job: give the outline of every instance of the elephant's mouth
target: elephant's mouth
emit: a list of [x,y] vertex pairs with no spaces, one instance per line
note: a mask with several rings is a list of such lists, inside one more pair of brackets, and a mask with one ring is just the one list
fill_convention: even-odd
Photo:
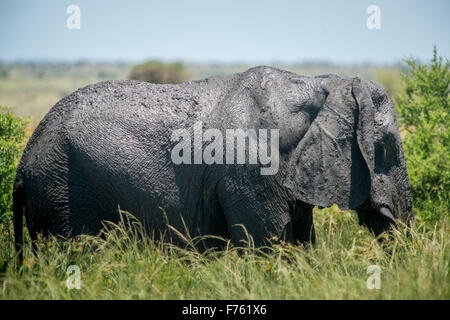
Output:
[[389,231],[396,225],[396,219],[392,210],[386,205],[382,205],[374,206],[367,203],[367,201],[357,208],[356,209],[358,216],[359,224],[365,226],[372,232],[377,236],[384,232]]

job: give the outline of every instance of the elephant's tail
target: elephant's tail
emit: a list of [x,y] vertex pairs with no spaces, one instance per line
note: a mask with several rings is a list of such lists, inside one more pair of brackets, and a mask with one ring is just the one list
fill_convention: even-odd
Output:
[[24,191],[22,179],[16,177],[13,193],[13,219],[14,231],[15,249],[18,254],[19,262],[21,266],[23,259],[23,253],[22,249],[23,243],[23,219],[24,197]]

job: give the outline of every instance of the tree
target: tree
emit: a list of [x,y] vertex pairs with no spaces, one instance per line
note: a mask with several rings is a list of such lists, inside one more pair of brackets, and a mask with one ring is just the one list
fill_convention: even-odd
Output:
[[188,77],[184,69],[184,66],[180,63],[174,63],[166,64],[162,62],[156,61],[149,61],[142,64],[136,66],[130,71],[129,79],[136,80],[146,81],[152,83],[162,84],[175,83],[180,83],[188,80]]
[[436,46],[433,51],[433,58],[430,65],[419,65],[412,58],[405,61],[409,68],[409,73],[402,76],[405,87],[405,94],[397,98],[396,105],[401,119],[401,123],[406,134],[403,140],[407,165],[411,183],[415,207],[425,219],[434,220],[443,212],[448,213],[450,182],[449,162],[450,157],[449,142],[449,92],[450,83],[449,60],[437,55]]

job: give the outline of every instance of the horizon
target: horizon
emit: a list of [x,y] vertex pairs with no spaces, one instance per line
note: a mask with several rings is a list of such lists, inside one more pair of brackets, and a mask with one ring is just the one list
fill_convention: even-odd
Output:
[[[216,65],[220,67],[233,66],[265,65],[270,66],[293,66],[306,67],[310,66],[333,67],[399,67],[401,68],[406,67],[405,59],[414,58],[418,64],[425,64],[432,60],[432,51],[430,51],[430,56],[424,60],[412,57],[406,57],[400,60],[389,62],[359,61],[354,63],[347,62],[341,63],[333,61],[323,60],[281,61],[276,60],[272,61],[216,61],[212,60],[208,61],[180,60],[156,59],[131,60],[109,59],[82,59],[72,60],[32,59],[26,59],[8,60],[0,59],[0,64],[3,65],[61,65],[65,64],[70,65],[118,65],[122,64],[127,65],[134,65],[144,63],[150,61],[159,61],[165,63],[181,63],[185,66],[212,66]],[[438,49],[438,56],[441,55]]]

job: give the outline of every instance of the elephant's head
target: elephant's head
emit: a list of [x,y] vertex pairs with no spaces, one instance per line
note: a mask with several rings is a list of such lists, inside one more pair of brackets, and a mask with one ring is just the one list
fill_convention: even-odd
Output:
[[280,129],[280,157],[284,159],[283,182],[299,200],[316,206],[327,207],[335,203],[342,209],[356,209],[361,224],[365,225],[377,235],[386,230],[399,219],[409,225],[413,218],[411,190],[393,104],[383,89],[371,82],[363,81],[358,78],[345,79],[332,75],[313,77],[303,77],[292,73],[270,68],[259,69],[258,92],[255,96],[262,113],[261,119]]

